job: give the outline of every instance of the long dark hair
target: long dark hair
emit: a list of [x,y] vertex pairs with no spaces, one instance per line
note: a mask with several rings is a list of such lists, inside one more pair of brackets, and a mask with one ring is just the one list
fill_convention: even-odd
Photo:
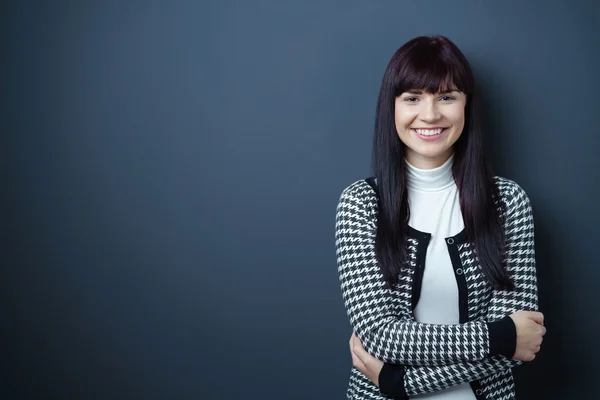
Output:
[[374,135],[373,156],[373,167],[379,192],[379,215],[375,250],[383,276],[391,288],[398,282],[401,265],[407,261],[406,242],[410,212],[408,202],[405,170],[404,145],[397,134],[394,117],[395,98],[411,88],[433,93],[448,89],[451,85],[466,94],[465,125],[461,135],[454,145],[453,176],[458,188],[467,241],[473,245],[484,272],[492,287],[500,289],[513,289],[514,285],[503,265],[504,247],[504,236],[501,219],[495,199],[499,199],[492,169],[484,154],[483,136],[479,106],[473,73],[465,56],[450,40],[442,36],[422,36],[411,40],[398,49],[391,59],[384,74],[377,104]]

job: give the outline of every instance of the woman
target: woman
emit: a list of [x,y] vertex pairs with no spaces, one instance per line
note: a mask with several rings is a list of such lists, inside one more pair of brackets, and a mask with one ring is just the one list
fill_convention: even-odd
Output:
[[347,396],[352,399],[406,398],[418,395],[432,399],[514,399],[515,390],[511,369],[524,361],[532,361],[539,350],[545,330],[542,314],[538,312],[532,211],[526,192],[513,181],[493,175],[483,152],[482,130],[472,72],[466,59],[457,47],[444,36],[417,37],[406,43],[394,54],[384,74],[377,105],[374,138],[374,177],[352,183],[341,194],[336,214],[336,248],[339,276],[346,309],[354,332],[350,341],[353,366]]

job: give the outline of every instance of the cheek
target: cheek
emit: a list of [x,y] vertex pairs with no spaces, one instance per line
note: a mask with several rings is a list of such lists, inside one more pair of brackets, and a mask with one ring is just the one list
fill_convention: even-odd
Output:
[[465,109],[457,108],[456,109],[448,110],[449,111],[446,115],[447,118],[451,121],[454,126],[460,127],[464,126],[465,119],[464,110]]
[[411,109],[404,107],[398,107],[395,112],[395,118],[397,127],[403,129],[407,129],[412,123],[415,119],[418,114],[415,109]]

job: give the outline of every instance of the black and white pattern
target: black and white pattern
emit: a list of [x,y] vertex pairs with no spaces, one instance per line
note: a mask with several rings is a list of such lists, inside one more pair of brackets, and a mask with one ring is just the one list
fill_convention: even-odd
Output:
[[[511,369],[521,362],[501,356],[489,357],[489,341],[487,324],[519,310],[537,310],[537,282],[535,266],[533,219],[530,202],[525,193],[515,182],[498,177],[494,180],[499,190],[498,206],[505,226],[506,244],[506,267],[516,286],[514,291],[492,290],[483,273],[473,247],[467,242],[457,244],[460,260],[467,286],[468,322],[456,325],[441,325],[420,323],[414,320],[411,297],[413,288],[419,238],[410,237],[407,244],[411,262],[401,270],[399,283],[391,290],[385,284],[377,263],[374,248],[378,210],[376,193],[365,180],[357,181],[344,190],[338,204],[336,216],[336,248],[339,276],[343,298],[351,325],[368,352],[383,362],[406,365],[405,388],[409,396],[436,391],[467,382],[477,382],[480,387],[476,397],[492,400],[514,399],[514,386]],[[357,370],[353,368],[347,394],[349,399],[386,399],[372,383]]]

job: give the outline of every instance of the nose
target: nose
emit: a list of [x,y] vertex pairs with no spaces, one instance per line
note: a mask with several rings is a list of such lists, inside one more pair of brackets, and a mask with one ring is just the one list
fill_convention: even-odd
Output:
[[422,103],[422,108],[419,114],[419,118],[424,122],[430,123],[435,121],[439,119],[440,115],[439,111],[437,107],[437,102],[433,101],[426,101]]

